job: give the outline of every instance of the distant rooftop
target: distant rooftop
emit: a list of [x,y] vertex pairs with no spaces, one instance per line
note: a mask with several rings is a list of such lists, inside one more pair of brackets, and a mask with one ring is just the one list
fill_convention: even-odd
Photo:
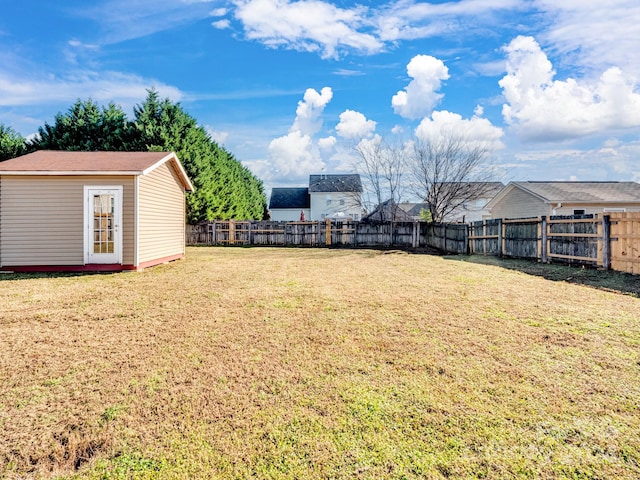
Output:
[[301,188],[273,188],[272,191],[270,200],[269,209],[306,209],[310,208],[310,202],[309,189],[305,187]]
[[640,202],[640,184],[635,182],[552,182],[526,181],[524,182],[511,182],[515,185],[522,189],[540,197],[550,202],[573,202],[578,203],[585,202],[589,203],[596,202]]
[[360,176],[359,174],[323,174],[319,175],[310,175],[309,180],[309,193],[328,192],[348,192],[359,193],[363,191]]

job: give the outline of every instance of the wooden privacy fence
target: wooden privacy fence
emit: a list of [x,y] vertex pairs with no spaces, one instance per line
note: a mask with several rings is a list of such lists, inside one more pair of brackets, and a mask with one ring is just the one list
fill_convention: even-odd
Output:
[[613,213],[593,216],[557,217],[543,217],[519,219],[497,219],[480,221],[469,225],[469,250],[471,254],[493,255],[509,257],[538,259],[543,262],[551,261],[586,264],[640,275],[640,213],[611,212]]
[[394,222],[374,223],[328,220],[319,222],[223,221],[187,226],[187,245],[257,245],[375,247],[419,248],[432,247],[448,253],[492,255],[506,257],[538,259],[543,262],[560,262],[591,265],[640,275],[640,213],[616,213],[603,215],[575,217],[546,217],[486,220],[469,224],[444,224],[420,222]]
[[218,221],[210,223],[194,225],[187,225],[187,245],[271,245],[294,246],[335,246],[360,247],[437,248],[446,252],[466,254],[468,250],[467,229],[466,224],[437,224],[422,222],[400,222],[368,223],[353,221],[326,220],[309,222],[243,221]]

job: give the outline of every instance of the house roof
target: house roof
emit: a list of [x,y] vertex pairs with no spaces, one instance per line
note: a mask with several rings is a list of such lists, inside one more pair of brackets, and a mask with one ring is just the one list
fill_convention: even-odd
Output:
[[399,207],[412,217],[419,217],[421,212],[424,210],[429,210],[429,203],[412,203],[406,202],[401,204],[400,202]]
[[408,222],[413,221],[413,217],[402,208],[402,204],[398,204],[392,199],[390,199],[380,204],[370,213],[362,217],[362,221],[376,222],[392,220],[402,222]]
[[166,162],[171,162],[174,166],[183,185],[186,190],[192,191],[193,187],[176,154],[172,152],[116,152],[98,151],[86,152],[41,150],[12,159],[0,163],[0,175],[115,175],[145,175]]
[[[547,203],[640,203],[640,184],[633,182],[545,182],[530,181],[526,182],[512,182],[499,194],[500,198],[511,188],[518,188],[538,197]],[[498,200],[497,196],[494,201]]]
[[310,202],[309,189],[305,187],[303,188],[273,188],[272,191],[270,200],[269,209],[306,209],[310,208]]
[[310,175],[309,180],[309,193],[330,192],[347,192],[360,193],[363,191],[360,176],[359,174],[324,174],[320,175]]

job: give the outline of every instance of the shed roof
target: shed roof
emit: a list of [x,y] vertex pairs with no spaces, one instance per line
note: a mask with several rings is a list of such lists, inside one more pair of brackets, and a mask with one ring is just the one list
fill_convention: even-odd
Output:
[[526,181],[528,182],[513,182],[509,184],[539,197],[545,201],[551,203],[561,202],[574,203],[640,203],[640,184],[633,182],[549,182]]
[[127,152],[95,151],[87,152],[41,150],[12,159],[0,163],[0,175],[63,175],[145,175],[166,162],[172,162],[185,189],[191,191],[193,187],[176,154],[172,152]]
[[360,176],[359,174],[323,174],[319,175],[310,175],[309,180],[309,193],[328,192],[348,192],[359,193],[363,191]]
[[306,209],[310,208],[310,204],[309,189],[305,187],[301,188],[273,188],[272,190],[269,207],[271,209]]

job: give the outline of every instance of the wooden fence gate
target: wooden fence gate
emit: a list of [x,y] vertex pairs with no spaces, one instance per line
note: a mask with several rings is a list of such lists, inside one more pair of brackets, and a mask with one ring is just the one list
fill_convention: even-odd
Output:
[[611,247],[610,252],[612,269],[634,274],[640,274],[640,213],[622,212],[610,213],[610,224]]

